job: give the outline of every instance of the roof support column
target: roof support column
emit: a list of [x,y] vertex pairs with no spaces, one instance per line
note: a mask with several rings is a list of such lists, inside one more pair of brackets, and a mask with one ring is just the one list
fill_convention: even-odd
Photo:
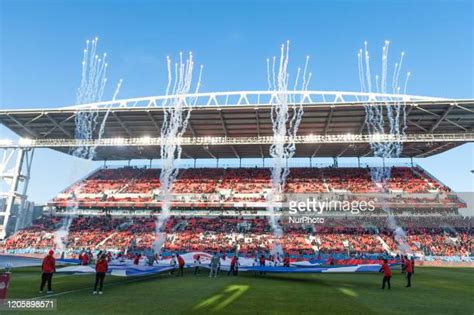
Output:
[[[26,196],[29,181],[34,150],[21,148],[22,149],[14,149],[11,151],[5,150],[3,159],[0,165],[0,178],[8,184],[9,188],[8,192],[1,194],[6,197],[6,203],[4,211],[0,211],[0,223],[0,239],[3,239],[10,234],[15,232],[17,228],[22,228],[30,223],[32,219],[27,212],[28,212],[27,195]],[[18,197],[19,201],[17,210],[15,212],[16,221],[14,227],[9,223],[15,201]],[[15,153],[16,155],[16,162],[11,170],[7,169],[13,160]]]

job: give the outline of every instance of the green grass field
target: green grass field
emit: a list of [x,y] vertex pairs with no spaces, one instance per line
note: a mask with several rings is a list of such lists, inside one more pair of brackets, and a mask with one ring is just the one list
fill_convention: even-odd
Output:
[[[166,274],[144,277],[124,278],[107,276],[103,295],[92,295],[93,275],[76,276],[56,274],[53,280],[53,288],[55,293],[51,298],[57,299],[58,310],[62,314],[152,314],[224,313],[231,314],[299,314],[303,313],[322,314],[474,314],[474,270],[465,268],[428,268],[418,267],[413,278],[413,287],[408,289],[404,287],[406,279],[396,270],[392,279],[392,290],[380,290],[381,275],[375,274],[268,274],[264,276],[256,276],[251,273],[241,274],[237,277],[227,276],[223,273],[217,278],[209,279],[206,272],[195,278],[189,270],[182,279]],[[38,268],[23,268],[12,271],[8,298],[37,298],[40,275]],[[49,298],[44,293],[41,298]]]

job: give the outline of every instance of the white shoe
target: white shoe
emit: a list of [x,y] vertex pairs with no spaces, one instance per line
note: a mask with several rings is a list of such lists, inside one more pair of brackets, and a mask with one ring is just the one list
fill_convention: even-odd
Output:
[[104,293],[101,291],[99,291],[99,295],[102,295]]
[[42,294],[44,292],[42,291],[40,289],[39,294]]
[[55,292],[51,291],[47,291],[47,294],[53,294]]
[[96,295],[97,293],[97,291],[93,291],[93,295]]

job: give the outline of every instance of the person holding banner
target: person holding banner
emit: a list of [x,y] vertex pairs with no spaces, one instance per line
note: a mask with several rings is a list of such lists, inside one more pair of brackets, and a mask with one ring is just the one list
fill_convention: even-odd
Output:
[[238,267],[239,263],[238,260],[238,256],[236,255],[234,255],[231,260],[230,266],[229,270],[227,274],[228,276],[232,273],[235,276],[237,276],[238,272]]
[[218,275],[220,264],[220,256],[216,253],[218,252],[214,252],[214,254],[211,259],[210,266],[210,272],[209,276],[210,278],[214,277],[214,278]]
[[178,254],[177,253],[178,268],[179,266],[178,276],[179,276],[183,277],[184,271],[185,262],[183,258]]
[[42,279],[39,293],[43,293],[43,290],[46,283],[47,283],[47,291],[48,295],[53,293],[52,288],[52,281],[53,273],[56,271],[55,264],[54,251],[50,250],[47,256],[44,257],[42,264]]
[[97,294],[97,287],[99,286],[99,290],[98,292],[100,295],[102,294],[103,284],[108,268],[107,256],[104,254],[102,254],[99,259],[96,263],[95,270],[96,268],[96,276],[93,294]]
[[174,254],[173,254],[170,261],[170,265],[172,268],[169,272],[170,275],[174,275],[174,273],[176,270],[176,268],[177,262]]
[[195,268],[194,270],[194,274],[195,276],[199,274],[200,272],[201,259],[200,255],[197,255],[194,260]]
[[383,263],[379,271],[379,272],[383,272],[383,278],[382,285],[381,289],[384,290],[385,288],[385,284],[389,285],[388,286],[389,291],[391,288],[390,280],[392,276],[392,272],[391,271],[390,266],[387,259],[385,259],[384,258]]
[[411,287],[411,280],[413,269],[413,265],[412,267],[411,261],[406,255],[405,258],[405,267],[407,283],[406,288]]

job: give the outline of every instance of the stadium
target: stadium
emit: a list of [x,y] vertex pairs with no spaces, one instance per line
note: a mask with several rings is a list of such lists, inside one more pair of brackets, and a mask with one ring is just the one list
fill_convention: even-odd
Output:
[[[469,193],[459,193],[417,162],[474,142],[474,99],[410,95],[402,90],[399,78],[403,55],[392,72],[371,78],[368,53],[359,55],[360,92],[308,89],[307,64],[290,77],[288,65],[289,41],[281,46],[280,56],[268,61],[268,89],[220,92],[199,92],[202,70],[194,69],[193,55],[180,56],[175,66],[168,58],[168,80],[165,95],[130,98],[116,97],[122,83],[121,79],[111,101],[102,101],[107,64],[96,56],[98,38],[87,42],[82,64],[82,78],[74,106],[0,108],[0,124],[14,136],[0,139],[2,191],[0,197],[0,269],[0,299],[5,301],[0,310],[13,311],[38,310],[46,305],[65,314],[92,313],[229,313],[288,314],[299,313],[356,314],[470,314],[474,309],[472,301],[474,215]],[[39,210],[28,198],[36,151],[47,150],[95,166],[73,178]],[[40,167],[55,173],[55,161]],[[387,69],[387,58],[382,58],[382,74]],[[387,41],[382,54],[389,54]]]

